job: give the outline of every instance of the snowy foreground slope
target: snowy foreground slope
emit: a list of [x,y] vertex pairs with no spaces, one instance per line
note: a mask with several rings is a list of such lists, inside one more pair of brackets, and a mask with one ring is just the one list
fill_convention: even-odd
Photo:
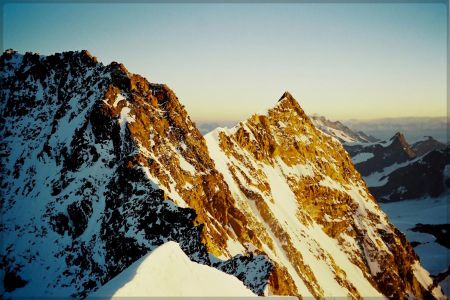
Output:
[[438,287],[434,286],[408,242],[387,220],[371,196],[341,145],[318,132],[289,93],[264,116],[255,116],[231,131],[219,131],[207,136],[208,145],[173,92],[165,85],[151,83],[117,63],[104,66],[86,51],[68,52],[47,56],[6,51],[0,58],[2,139],[0,144],[1,164],[1,283],[0,296],[7,299],[23,296],[69,296],[82,299],[101,287],[144,256],[167,242],[174,241],[192,261],[218,269],[238,279],[256,295],[341,296],[385,296],[396,299],[411,295],[421,298],[428,296],[442,297]]
[[246,297],[257,296],[247,288],[235,277],[224,273],[214,268],[193,262],[189,259],[176,242],[167,242],[134,263],[94,293],[87,298],[106,297],[149,297],[162,296],[169,297],[190,296],[203,297],[207,296],[212,297],[216,296],[233,297],[241,296]]
[[385,295],[396,299],[412,294],[424,298],[430,290],[435,297],[443,297],[439,287],[434,287],[431,278],[421,266],[412,248],[401,233],[393,227],[368,191],[362,178],[355,170],[348,156],[340,144],[317,130],[290,94],[285,93],[276,106],[262,115],[255,115],[231,129],[218,129],[205,136],[211,155],[236,199],[241,210],[261,225],[259,236],[267,235],[269,239],[262,242],[262,249],[272,260],[285,267],[300,295],[316,297],[339,296],[365,297]]

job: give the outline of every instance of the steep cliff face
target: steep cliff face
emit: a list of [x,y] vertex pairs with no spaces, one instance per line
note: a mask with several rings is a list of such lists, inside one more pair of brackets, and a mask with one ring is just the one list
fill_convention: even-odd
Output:
[[[266,114],[255,115],[231,129],[219,129],[206,135],[207,144],[218,170],[222,172],[239,207],[258,229],[258,241],[255,246],[266,253],[276,264],[276,269],[290,279],[288,284],[281,289],[288,294],[319,297],[334,296],[347,296],[358,298],[383,295],[396,299],[414,295],[420,298],[430,296],[441,297],[440,289],[434,287],[428,274],[421,266],[412,248],[403,235],[389,223],[386,217],[374,200],[341,144],[318,131],[291,95],[286,92],[274,108],[268,110]],[[279,282],[273,280],[270,287],[278,287],[280,293]]]
[[226,262],[208,255],[207,250],[225,259],[232,257],[225,246],[230,230],[226,225],[235,219],[242,223],[241,212],[234,209],[234,201],[208,154],[204,140],[172,91],[166,85],[152,84],[140,76],[129,73],[122,64],[115,63],[105,66],[85,51],[42,56],[29,53],[23,55],[8,50],[1,56],[1,126],[2,130],[1,153],[2,225],[1,262],[2,296],[71,296],[82,297],[106,282],[132,263],[156,247],[168,241],[177,241],[185,253],[194,261],[214,266],[236,276],[256,293],[262,294],[272,265],[264,256],[246,257],[242,255]]

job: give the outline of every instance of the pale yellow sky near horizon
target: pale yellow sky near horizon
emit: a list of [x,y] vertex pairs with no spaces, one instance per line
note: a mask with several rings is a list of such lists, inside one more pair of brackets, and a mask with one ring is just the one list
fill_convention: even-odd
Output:
[[441,3],[375,3],[207,4],[160,4],[144,3],[107,5],[98,3],[56,4],[7,3],[4,7],[4,48],[13,48],[21,52],[32,51],[47,54],[64,51],[86,49],[103,62],[120,61],[131,71],[142,75],[152,82],[166,83],[173,89],[187,109],[193,120],[198,122],[211,121],[243,120],[259,110],[273,106],[284,91],[288,90],[308,114],[316,113],[335,120],[417,116],[447,116],[447,6]]

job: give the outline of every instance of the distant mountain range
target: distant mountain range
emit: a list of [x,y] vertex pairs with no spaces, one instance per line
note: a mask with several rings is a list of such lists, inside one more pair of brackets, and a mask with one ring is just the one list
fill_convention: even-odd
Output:
[[430,137],[422,141],[417,142],[411,146],[406,141],[403,134],[398,133],[390,139],[386,141],[365,145],[346,145],[345,147],[351,156],[355,166],[364,177],[369,188],[373,194],[380,202],[397,201],[407,199],[412,199],[429,196],[434,197],[440,196],[444,192],[450,187],[450,183],[446,175],[446,167],[450,162],[449,152],[450,148]]
[[362,132],[355,132],[340,122],[330,121],[323,117],[314,116],[312,119],[317,128],[326,134],[335,138],[341,142],[352,158],[353,163],[365,180],[369,188],[378,201],[383,202],[403,200],[429,196],[436,197],[445,192],[450,186],[447,176],[448,171],[446,166],[450,164],[449,157],[449,146],[429,136],[410,145],[407,141],[403,133],[398,132],[387,140],[381,141]]
[[325,133],[337,139],[343,143],[357,143],[376,142],[380,140],[372,136],[368,135],[361,131],[356,132],[352,130],[348,127],[338,121],[331,121],[322,116],[315,115],[310,117],[315,126],[320,130]]
[[[309,116],[317,126],[322,126],[334,129],[348,134],[347,129],[352,132],[355,136],[351,136],[350,139],[355,139],[355,137],[361,135],[360,143],[365,140],[374,141],[373,138],[380,140],[387,140],[397,132],[402,132],[410,143],[414,143],[424,139],[424,137],[431,136],[444,144],[448,139],[447,132],[450,132],[449,124],[446,117],[421,117],[399,118],[392,118],[369,120],[359,120],[355,119],[336,121],[332,121],[320,115],[314,114]],[[234,121],[200,122],[196,123],[203,135],[218,127],[231,127],[240,121]],[[335,122],[340,124],[337,127],[330,124],[319,124],[322,122]]]
[[200,132],[204,135],[205,135],[210,132],[217,128],[222,127],[232,127],[236,124],[240,122],[238,121],[219,121],[217,122],[197,122],[196,124]]
[[340,121],[350,128],[365,132],[367,134],[372,135],[382,140],[387,140],[396,132],[402,132],[409,142],[413,143],[420,140],[427,136],[431,136],[440,142],[447,143],[448,139],[447,132],[449,132],[449,123],[446,117],[412,117],[392,118],[388,118],[369,120],[359,120],[353,119]]

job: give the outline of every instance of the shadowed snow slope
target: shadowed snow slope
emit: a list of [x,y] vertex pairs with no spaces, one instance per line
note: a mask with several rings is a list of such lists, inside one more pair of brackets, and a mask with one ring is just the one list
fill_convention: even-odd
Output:
[[189,259],[176,242],[168,242],[159,247],[149,254],[137,261],[89,297],[140,297],[163,296],[173,297],[182,296],[256,296],[235,277],[222,272],[214,268],[193,262]]

